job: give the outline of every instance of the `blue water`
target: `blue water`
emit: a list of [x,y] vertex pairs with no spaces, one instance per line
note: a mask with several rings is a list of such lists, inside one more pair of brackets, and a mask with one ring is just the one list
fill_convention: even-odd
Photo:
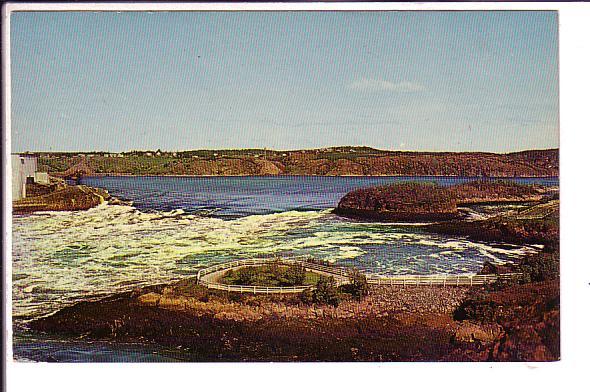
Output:
[[[485,262],[509,263],[528,253],[538,251],[538,247],[474,242],[466,239],[426,233],[413,225],[360,222],[336,216],[330,212],[347,192],[362,187],[410,181],[433,182],[447,186],[476,179],[460,177],[313,177],[309,176],[251,177],[150,177],[114,176],[84,178],[84,184],[107,189],[111,195],[132,202],[132,206],[101,205],[88,211],[41,213],[13,217],[13,281],[14,355],[17,360],[77,362],[128,361],[136,362],[186,360],[184,352],[143,345],[121,345],[77,339],[62,339],[35,334],[22,329],[27,320],[46,315],[75,302],[145,285],[168,282],[194,275],[198,267],[229,260],[266,256],[312,256],[342,265],[354,265],[367,272],[387,275],[449,273],[477,273]],[[558,186],[558,178],[513,178],[518,183]]]
[[190,355],[187,348],[178,348],[172,349],[152,344],[115,343],[106,341],[94,341],[82,339],[69,339],[41,334],[37,335],[29,331],[17,331],[14,340],[14,354],[15,360],[25,362],[179,362],[190,361]]
[[[168,211],[179,209],[194,213],[204,213],[223,218],[233,218],[256,214],[264,214],[294,210],[299,211],[316,211],[335,207],[342,196],[352,190],[365,187],[404,182],[430,182],[448,186],[481,179],[477,177],[436,177],[432,176],[412,177],[329,177],[311,176],[191,177],[152,176],[107,176],[103,177],[87,177],[82,180],[83,184],[107,189],[115,197],[133,201],[135,207],[143,211]],[[537,184],[549,186],[558,186],[558,177],[543,177],[541,178],[489,178],[490,181],[501,180],[508,180],[523,184]]]

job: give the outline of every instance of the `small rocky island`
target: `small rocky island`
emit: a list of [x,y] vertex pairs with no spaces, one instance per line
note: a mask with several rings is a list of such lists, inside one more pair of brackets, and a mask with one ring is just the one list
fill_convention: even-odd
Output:
[[340,201],[334,212],[339,215],[371,220],[388,221],[428,221],[452,219],[458,217],[457,202],[451,191],[446,188],[433,184],[403,183],[399,184],[360,189],[349,192]]
[[460,206],[483,203],[534,202],[542,200],[543,192],[539,187],[500,181],[474,181],[463,184],[445,187],[431,183],[401,183],[353,190],[343,197],[334,211],[338,215],[369,220],[408,222],[430,222],[461,218]]

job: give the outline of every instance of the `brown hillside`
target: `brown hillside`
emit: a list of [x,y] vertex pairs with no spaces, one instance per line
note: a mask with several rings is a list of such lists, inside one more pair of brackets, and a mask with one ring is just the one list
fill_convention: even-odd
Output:
[[[80,172],[83,176],[89,173],[150,175],[358,175],[405,175],[409,176],[432,175],[440,176],[523,177],[554,176],[559,175],[559,161],[558,150],[539,150],[505,154],[481,153],[451,153],[403,152],[385,151],[363,148],[339,147],[331,149],[295,151],[223,150],[214,151],[210,150],[189,151],[177,153],[164,153],[159,156],[146,152],[132,152],[118,155],[110,154],[41,153],[39,161],[41,171],[47,171],[51,173]],[[85,155],[85,166],[81,166],[79,155]]]

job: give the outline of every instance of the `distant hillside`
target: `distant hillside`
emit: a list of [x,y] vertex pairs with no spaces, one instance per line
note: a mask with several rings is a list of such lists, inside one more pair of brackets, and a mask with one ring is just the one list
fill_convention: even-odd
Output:
[[557,176],[559,172],[559,155],[557,149],[545,150],[534,150],[505,154],[484,153],[418,152],[399,152],[378,150],[366,147],[339,147],[325,149],[290,151],[277,151],[257,149],[241,150],[201,150],[180,152],[140,151],[119,154],[105,153],[39,153],[40,170],[48,171],[55,174],[64,174],[74,168],[84,167],[86,172],[101,174],[167,175],[364,175],[371,176],[394,175],[424,175],[518,177]]

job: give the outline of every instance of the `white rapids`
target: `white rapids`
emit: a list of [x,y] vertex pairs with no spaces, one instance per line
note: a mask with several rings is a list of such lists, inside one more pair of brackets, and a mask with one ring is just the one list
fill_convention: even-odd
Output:
[[369,271],[387,274],[477,272],[484,262],[505,263],[524,254],[539,251],[535,246],[498,246],[429,234],[402,225],[366,224],[336,217],[328,211],[292,211],[261,215],[252,215],[230,220],[188,214],[181,210],[151,213],[139,211],[133,207],[103,204],[87,211],[31,214],[13,217],[13,303],[13,316],[29,318],[52,312],[81,298],[103,295],[137,286],[166,282],[195,274],[198,266],[240,258],[279,254],[310,255],[335,262],[353,262]]

